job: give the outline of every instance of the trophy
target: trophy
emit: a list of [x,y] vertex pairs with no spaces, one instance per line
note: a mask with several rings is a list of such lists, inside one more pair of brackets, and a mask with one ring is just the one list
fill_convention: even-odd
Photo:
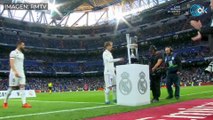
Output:
[[139,59],[138,52],[137,38],[138,40],[137,36],[132,37],[131,38],[129,34],[126,34],[127,43],[128,57],[128,63],[130,64],[139,62],[138,61],[138,57]]

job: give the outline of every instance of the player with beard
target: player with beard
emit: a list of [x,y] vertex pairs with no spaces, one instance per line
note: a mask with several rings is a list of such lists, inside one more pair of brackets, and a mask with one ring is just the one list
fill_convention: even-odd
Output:
[[10,55],[10,66],[9,83],[9,87],[7,91],[7,93],[4,100],[3,107],[4,109],[8,108],[8,100],[13,90],[17,90],[19,87],[20,91],[21,98],[22,104],[22,108],[31,108],[32,106],[26,102],[26,96],[25,91],[26,79],[24,71],[24,54],[23,54],[25,47],[25,43],[23,41],[19,41],[18,40],[16,49],[11,52]]

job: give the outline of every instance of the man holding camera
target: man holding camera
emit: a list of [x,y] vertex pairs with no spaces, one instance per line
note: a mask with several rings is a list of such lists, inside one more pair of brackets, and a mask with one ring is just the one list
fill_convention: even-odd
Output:
[[159,102],[159,98],[161,93],[160,89],[161,75],[161,66],[163,62],[163,57],[161,53],[157,51],[157,48],[153,45],[151,45],[149,49],[149,51],[151,55],[149,64],[150,68],[150,72],[151,88],[153,96],[152,103]]

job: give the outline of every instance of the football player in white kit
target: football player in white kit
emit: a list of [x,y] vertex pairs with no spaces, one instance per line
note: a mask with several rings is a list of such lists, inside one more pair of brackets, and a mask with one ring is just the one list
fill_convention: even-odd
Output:
[[31,108],[32,106],[26,102],[25,89],[26,79],[24,71],[24,56],[23,52],[25,47],[25,43],[22,41],[18,41],[17,44],[17,48],[10,53],[10,66],[9,83],[9,87],[7,91],[7,93],[4,100],[3,107],[4,108],[8,108],[8,101],[9,97],[11,94],[12,90],[18,89],[18,88],[20,89],[20,93],[22,102],[22,108]]
[[102,57],[103,57],[104,67],[104,73],[105,89],[105,102],[106,104],[110,104],[109,98],[110,90],[114,91],[113,92],[113,100],[116,104],[117,100],[116,91],[116,78],[115,71],[114,62],[122,61],[125,59],[121,58],[113,59],[113,57],[111,51],[113,47],[113,43],[110,41],[106,42],[105,42],[104,46],[105,50]]

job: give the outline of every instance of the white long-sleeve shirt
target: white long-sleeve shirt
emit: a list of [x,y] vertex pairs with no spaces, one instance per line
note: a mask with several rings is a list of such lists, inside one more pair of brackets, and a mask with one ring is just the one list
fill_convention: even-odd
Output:
[[[17,50],[12,51],[10,54],[10,59],[14,59],[14,64],[15,68],[21,77],[25,77],[24,68],[24,54],[20,51],[16,49]],[[13,72],[11,68],[10,72]]]
[[103,57],[104,67],[104,74],[115,75],[115,71],[114,62],[117,62],[121,60],[120,58],[114,59],[113,58],[112,53],[110,51],[106,50],[103,52],[103,56],[101,57]]

